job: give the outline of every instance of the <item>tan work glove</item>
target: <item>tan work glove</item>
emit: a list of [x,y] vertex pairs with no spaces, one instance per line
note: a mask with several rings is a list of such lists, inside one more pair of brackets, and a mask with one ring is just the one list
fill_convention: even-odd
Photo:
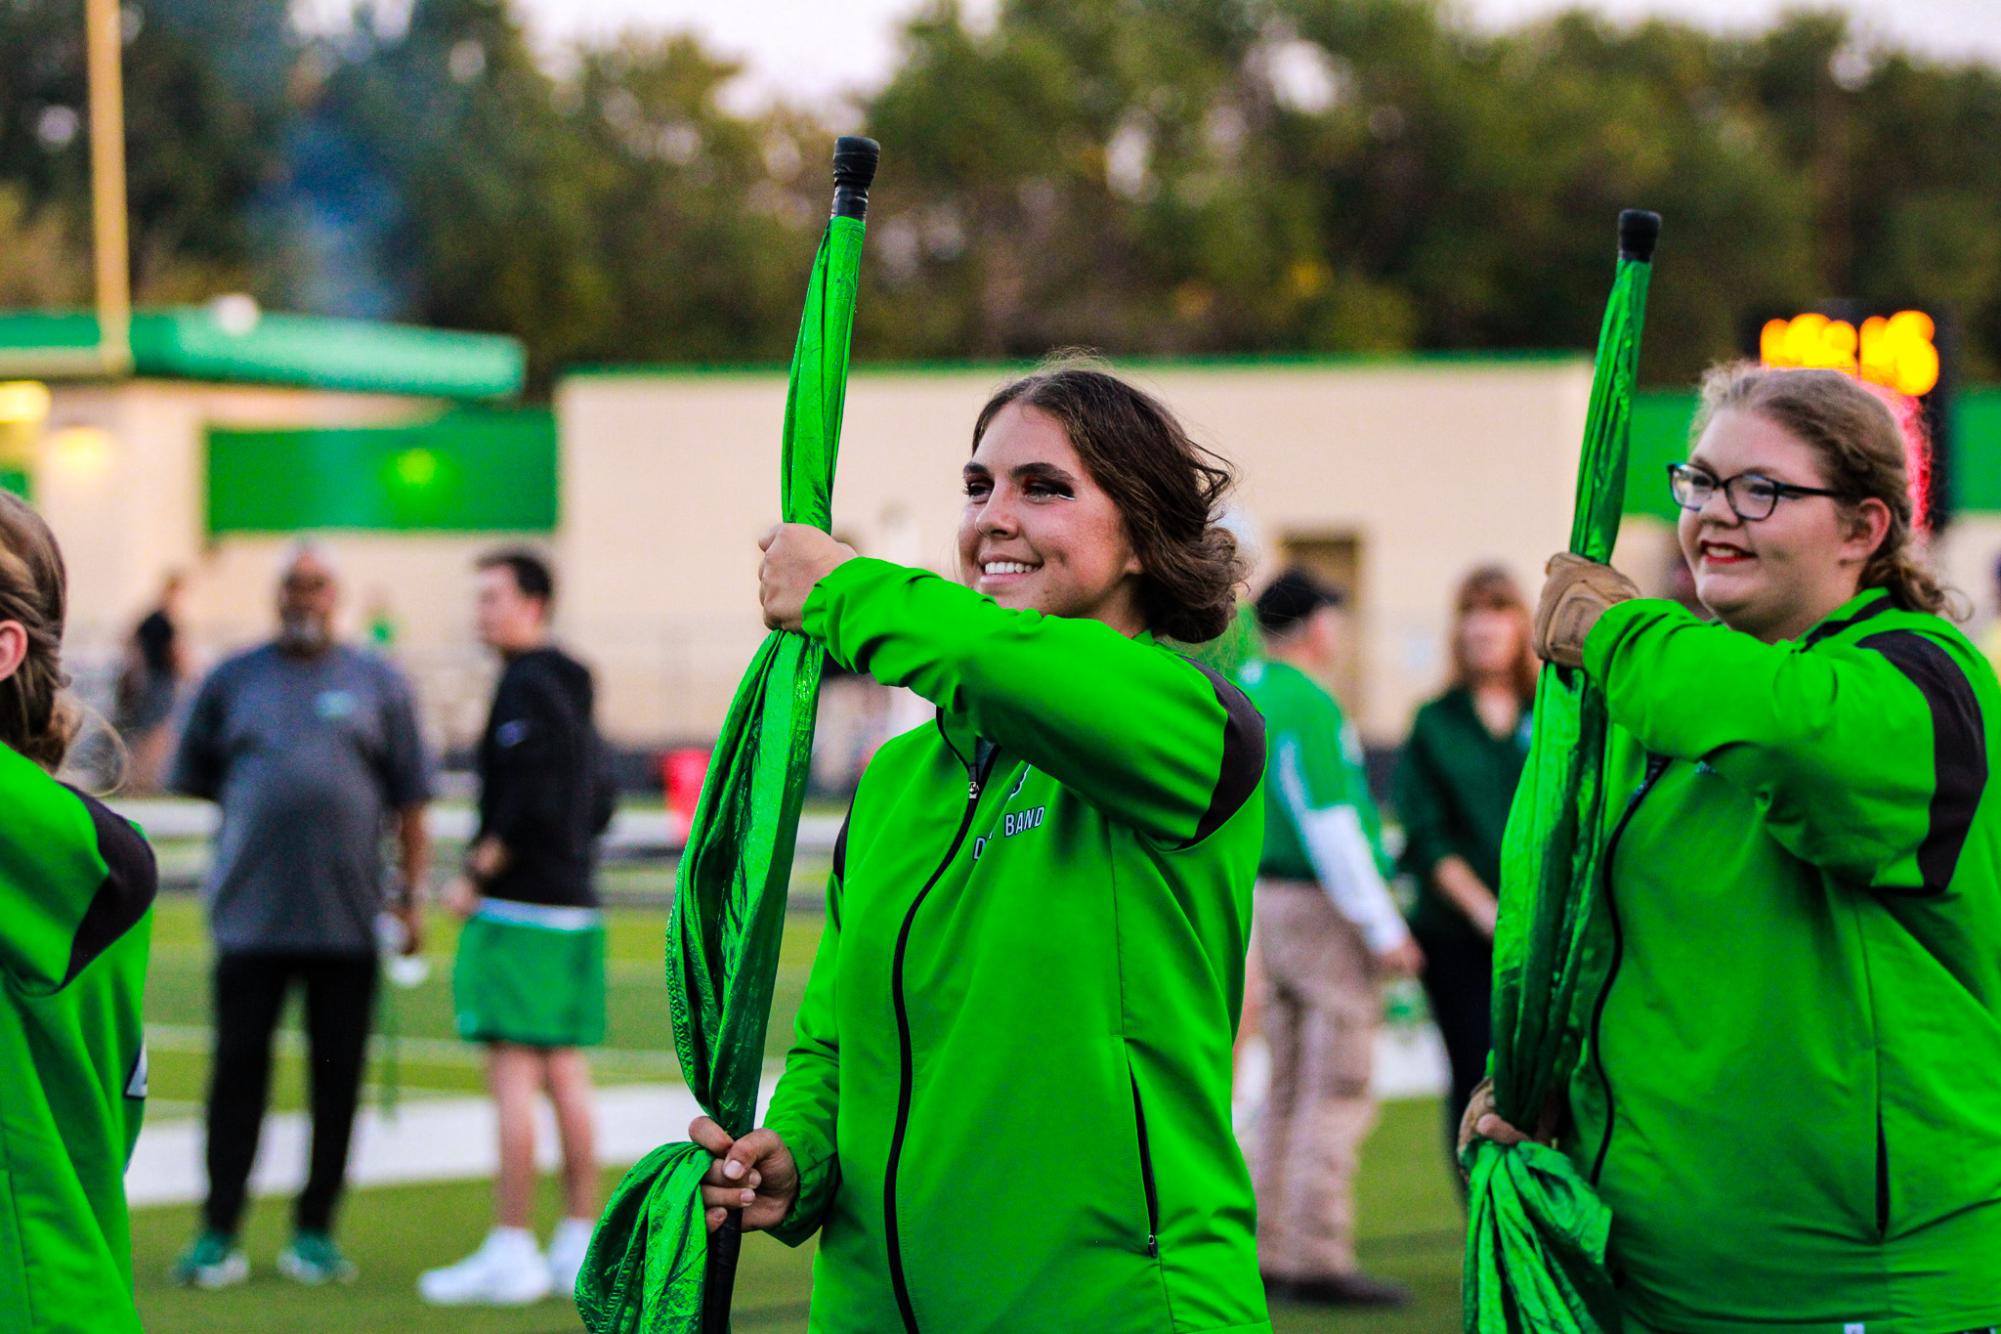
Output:
[[1550,558],[1533,626],[1533,649],[1540,658],[1570,668],[1581,667],[1583,643],[1607,607],[1640,595],[1637,586],[1615,569],[1566,552]]

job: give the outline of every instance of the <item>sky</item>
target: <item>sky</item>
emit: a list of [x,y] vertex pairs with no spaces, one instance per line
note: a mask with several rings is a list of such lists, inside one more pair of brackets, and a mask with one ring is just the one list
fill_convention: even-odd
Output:
[[[514,0],[540,41],[552,48],[581,37],[607,35],[626,27],[697,30],[712,48],[744,60],[749,68],[739,96],[753,103],[777,93],[796,101],[818,103],[863,91],[882,82],[895,63],[899,22],[919,7],[923,0],[598,0]],[[1822,2],[1808,7],[1839,7],[1855,15],[1863,31],[1943,60],[1977,59],[2001,65],[2001,0],[1849,0],[1832,6]],[[1802,0],[1453,0],[1476,24],[1504,25],[1580,4],[1620,22],[1661,13],[1723,30],[1763,26]],[[992,14],[997,0],[961,0],[965,12],[976,19]]]

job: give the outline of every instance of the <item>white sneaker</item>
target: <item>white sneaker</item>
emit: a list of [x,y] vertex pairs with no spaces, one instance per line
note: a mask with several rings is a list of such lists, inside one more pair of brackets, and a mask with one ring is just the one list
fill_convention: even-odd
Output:
[[552,1289],[563,1296],[574,1294],[579,1274],[584,1264],[595,1226],[595,1219],[564,1218],[557,1226],[550,1240],[547,1252],[547,1261]]
[[417,1281],[421,1299],[433,1305],[528,1306],[551,1294],[551,1273],[531,1234],[524,1230],[495,1228],[476,1252],[456,1264],[422,1273]]

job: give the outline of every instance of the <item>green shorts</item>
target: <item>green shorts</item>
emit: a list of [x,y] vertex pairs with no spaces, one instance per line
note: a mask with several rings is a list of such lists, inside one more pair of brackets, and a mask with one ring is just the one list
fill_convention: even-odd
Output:
[[553,907],[488,898],[461,931],[452,981],[457,1032],[468,1042],[508,1042],[541,1047],[584,1047],[602,1042],[605,1023],[605,933],[600,912],[595,908]]

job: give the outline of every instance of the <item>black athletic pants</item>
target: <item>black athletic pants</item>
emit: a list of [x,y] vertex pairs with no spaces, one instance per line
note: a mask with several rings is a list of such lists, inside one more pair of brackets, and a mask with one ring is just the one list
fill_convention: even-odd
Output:
[[1459,1125],[1474,1088],[1485,1077],[1487,1058],[1492,1044],[1491,1007],[1493,959],[1491,943],[1470,930],[1449,929],[1442,931],[1418,931],[1417,938],[1426,960],[1422,980],[1435,1022],[1441,1033],[1451,1069],[1451,1083],[1445,1107],[1448,1154],[1456,1164],[1456,1142]]
[[239,1228],[269,1095],[273,1039],[287,993],[295,981],[303,984],[313,1133],[308,1178],[295,1207],[295,1227],[305,1231],[329,1231],[343,1185],[372,1019],[378,965],[372,956],[224,953],[216,958],[214,978],[215,1053],[208,1096],[206,1157],[210,1191],[203,1215],[208,1229],[233,1237]]

